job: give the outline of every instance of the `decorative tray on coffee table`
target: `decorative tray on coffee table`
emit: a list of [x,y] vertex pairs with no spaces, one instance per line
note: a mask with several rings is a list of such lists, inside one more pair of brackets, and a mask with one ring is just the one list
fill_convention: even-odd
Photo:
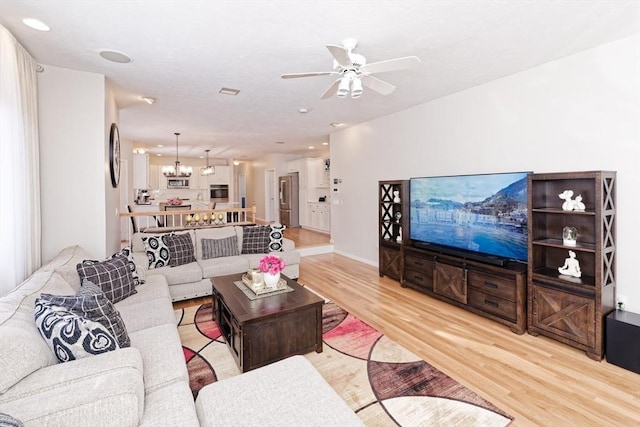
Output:
[[243,274],[242,279],[242,283],[250,290],[257,295],[261,295],[265,294],[284,290],[288,289],[287,283],[285,279],[281,277],[275,287],[271,288],[266,287],[264,282],[257,284],[253,284],[251,280],[247,274]]

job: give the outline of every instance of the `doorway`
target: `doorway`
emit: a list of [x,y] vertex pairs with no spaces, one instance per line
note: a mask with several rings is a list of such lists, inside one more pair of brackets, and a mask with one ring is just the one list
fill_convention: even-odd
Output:
[[265,222],[275,222],[277,217],[276,194],[276,182],[275,169],[265,169]]

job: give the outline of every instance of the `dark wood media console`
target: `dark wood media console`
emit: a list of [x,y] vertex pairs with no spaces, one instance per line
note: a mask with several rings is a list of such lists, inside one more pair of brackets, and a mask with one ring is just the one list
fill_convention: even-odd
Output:
[[498,266],[404,245],[404,269],[401,284],[468,310],[510,327],[515,334],[525,333],[527,322],[526,303],[527,299],[526,288],[527,282],[526,277],[527,265],[515,262],[502,266]]

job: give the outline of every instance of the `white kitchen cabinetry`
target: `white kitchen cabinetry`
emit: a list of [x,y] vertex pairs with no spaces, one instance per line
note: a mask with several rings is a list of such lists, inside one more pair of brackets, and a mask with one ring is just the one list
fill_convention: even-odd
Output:
[[287,162],[287,166],[286,169],[287,173],[290,173],[301,172],[301,169],[304,163],[305,159],[297,159],[299,160],[295,160]]
[[330,232],[330,206],[326,203],[322,203],[308,202],[308,227],[320,231],[326,232]]
[[230,181],[229,172],[230,174],[230,167],[221,165],[215,165],[215,174],[209,175],[208,178],[208,184],[227,184],[228,185]]
[[133,153],[133,188],[140,189],[147,189],[149,185],[149,173],[148,156],[145,154]]
[[161,168],[157,165],[150,164],[148,173],[149,177],[148,185],[150,189],[158,190],[160,187],[160,182],[159,175],[161,174],[160,170]]
[[324,189],[328,189],[330,186],[330,172],[327,166],[327,159],[316,159],[314,163],[315,175],[315,180],[316,188]]

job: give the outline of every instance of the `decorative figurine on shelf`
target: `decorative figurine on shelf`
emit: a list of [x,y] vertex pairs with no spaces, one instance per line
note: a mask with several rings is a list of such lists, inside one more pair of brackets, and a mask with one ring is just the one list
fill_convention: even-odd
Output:
[[567,211],[573,211],[575,208],[575,202],[572,198],[574,194],[572,190],[565,190],[557,196],[560,197],[558,198],[565,200],[563,204],[562,205],[562,210]]
[[570,250],[569,253],[569,258],[566,258],[563,266],[558,268],[558,272],[563,275],[568,275],[573,277],[580,278],[581,276],[581,272],[579,262],[576,258],[576,253]]
[[398,243],[402,243],[402,227],[399,227],[398,236],[397,234],[396,241]]
[[582,201],[582,197],[580,193],[575,199],[574,202],[574,210],[577,211],[584,212],[585,210],[585,205]]
[[400,223],[400,221],[402,217],[402,216],[401,212],[396,212],[395,217],[397,223]]
[[568,246],[575,247],[577,243],[577,229],[574,227],[567,226],[563,228],[563,244],[564,246]]
[[401,192],[397,191],[393,191],[394,199],[393,197],[393,202],[396,203],[400,203],[401,201],[399,194]]

